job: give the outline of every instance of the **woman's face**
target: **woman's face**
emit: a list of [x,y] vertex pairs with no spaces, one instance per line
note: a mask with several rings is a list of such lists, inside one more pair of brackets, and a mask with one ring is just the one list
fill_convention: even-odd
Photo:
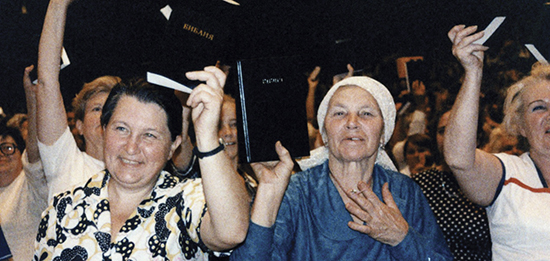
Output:
[[108,93],[101,92],[92,96],[86,103],[83,121],[77,121],[77,127],[81,135],[83,135],[86,143],[86,147],[92,146],[94,147],[101,148],[103,145],[103,129],[100,122],[100,118],[102,111],[103,106],[108,96]]
[[345,86],[339,88],[331,99],[329,103],[324,125],[328,140],[328,147],[331,154],[337,159],[343,161],[360,161],[370,159],[375,160],[377,152],[381,142],[384,124],[382,114],[377,102],[371,94],[362,88],[355,86]]
[[155,103],[143,103],[133,97],[123,96],[119,101],[104,131],[105,139],[104,155],[106,167],[112,175],[112,179],[118,184],[131,188],[139,188],[154,185],[159,174],[181,141],[181,136],[177,137],[176,141],[172,142],[165,111]]
[[411,142],[407,144],[407,149],[405,153],[406,162],[409,167],[411,173],[418,173],[432,166],[433,160],[432,154],[428,148],[420,146]]
[[238,145],[237,130],[236,107],[236,103],[229,101],[224,101],[222,107],[219,129],[218,135],[224,140],[225,144],[225,152],[231,160],[235,159],[238,155]]
[[0,175],[5,175],[17,173],[21,172],[23,167],[22,162],[22,154],[20,150],[16,146],[15,140],[10,136],[0,136],[0,144],[4,144],[6,145],[11,144],[15,144],[15,153],[11,155],[6,155],[0,151]]
[[523,116],[522,118],[524,122],[523,128],[520,128],[520,134],[525,137],[526,137],[529,142],[532,152],[542,154],[546,154],[550,153],[550,81],[545,81],[536,85],[525,91],[522,97],[524,105]]

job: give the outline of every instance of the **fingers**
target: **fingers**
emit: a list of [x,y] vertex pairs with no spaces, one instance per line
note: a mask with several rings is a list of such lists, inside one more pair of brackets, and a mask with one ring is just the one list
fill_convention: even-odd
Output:
[[461,24],[463,25],[457,25],[452,28],[448,33],[448,37],[450,40],[450,41],[454,43],[454,39],[455,39],[457,33],[461,30],[465,28],[465,25]]
[[33,84],[31,81],[30,76],[30,71],[31,73],[34,68],[34,65],[29,65],[31,66],[26,67],[24,71],[23,81],[24,87],[27,91],[27,89],[30,90],[32,89],[34,85]]
[[394,209],[398,209],[398,208],[389,189],[389,185],[387,182],[383,185],[382,190],[382,196],[385,204],[390,208]]
[[321,68],[322,67],[316,66],[312,72],[311,72],[309,76],[309,80],[314,82],[319,80],[318,79],[318,78]]
[[348,73],[346,77],[347,78],[352,77],[354,72],[354,69],[351,64],[347,64]]

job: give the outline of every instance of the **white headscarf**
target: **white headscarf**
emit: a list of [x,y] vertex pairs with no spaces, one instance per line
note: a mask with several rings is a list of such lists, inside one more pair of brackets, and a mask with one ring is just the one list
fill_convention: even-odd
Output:
[[[381,83],[369,77],[362,76],[356,77],[349,77],[335,84],[327,93],[323,99],[319,107],[317,117],[319,127],[324,143],[328,145],[328,138],[325,132],[324,123],[325,117],[328,110],[329,103],[336,90],[343,86],[357,86],[362,88],[371,94],[377,102],[383,117],[384,124],[383,145],[389,141],[394,131],[396,114],[395,104],[392,96],[388,89]],[[313,167],[322,163],[328,158],[328,149],[326,145],[311,152],[311,156],[307,159],[302,160],[298,162],[303,171],[304,170]],[[380,146],[377,153],[376,163],[387,169],[398,171],[384,149],[384,146]]]

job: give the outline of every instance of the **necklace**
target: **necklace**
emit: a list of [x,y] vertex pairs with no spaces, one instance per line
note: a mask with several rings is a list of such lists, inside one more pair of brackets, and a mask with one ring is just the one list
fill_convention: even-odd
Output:
[[[341,190],[345,192],[346,191],[340,183],[333,174],[331,170],[329,168],[329,174],[336,183],[336,184]],[[363,192],[364,191],[360,191],[356,188],[352,189],[351,188],[350,192],[355,194]]]

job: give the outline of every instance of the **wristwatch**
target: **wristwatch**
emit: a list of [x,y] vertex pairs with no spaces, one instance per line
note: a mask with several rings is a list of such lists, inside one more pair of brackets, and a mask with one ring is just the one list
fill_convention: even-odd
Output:
[[212,150],[207,152],[201,152],[199,151],[197,146],[194,147],[193,152],[196,156],[200,159],[211,156],[215,155],[225,149],[225,143],[223,139],[224,138],[219,138],[219,146]]

